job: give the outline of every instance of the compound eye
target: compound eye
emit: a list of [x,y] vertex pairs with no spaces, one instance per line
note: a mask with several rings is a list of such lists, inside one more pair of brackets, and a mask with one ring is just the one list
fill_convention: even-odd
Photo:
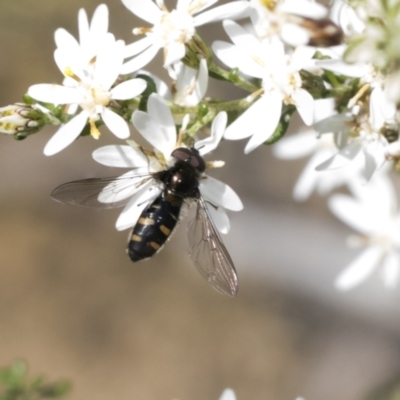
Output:
[[187,148],[177,148],[171,153],[171,157],[172,156],[178,160],[184,161],[187,162],[187,160],[194,154]]
[[200,172],[204,172],[205,170],[205,162],[203,158],[199,155],[196,149],[180,148],[178,148],[173,151],[171,155],[175,158],[179,160],[183,161],[187,163]]

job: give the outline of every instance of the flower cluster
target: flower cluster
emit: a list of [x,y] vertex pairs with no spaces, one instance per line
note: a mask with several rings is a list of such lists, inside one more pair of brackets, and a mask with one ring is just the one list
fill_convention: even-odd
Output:
[[[99,148],[93,154],[94,159],[105,166],[126,168],[130,171],[112,180],[91,180],[77,196],[79,183],[63,185],[52,194],[56,199],[77,204],[102,207],[125,206],[116,223],[117,229],[134,228],[130,240],[137,259],[147,258],[162,247],[175,225],[184,202],[196,202],[198,207],[191,233],[192,259],[205,278],[216,288],[234,295],[237,289],[235,268],[217,232],[227,233],[230,225],[226,210],[238,211],[243,208],[240,199],[230,187],[206,174],[206,170],[223,166],[223,161],[204,161],[203,157],[222,143],[221,139],[232,140],[249,139],[243,148],[246,155],[264,144],[274,145],[274,153],[278,158],[289,159],[312,154],[294,189],[296,200],[306,200],[314,189],[324,195],[345,184],[356,199],[334,195],[328,201],[333,213],[366,236],[349,243],[368,247],[338,278],[337,287],[347,289],[362,281],[377,265],[382,266],[384,281],[388,286],[394,286],[399,268],[399,228],[394,195],[388,175],[391,166],[400,170],[400,146],[399,133],[400,73],[397,47],[399,8],[399,1],[367,0],[347,1],[333,0],[328,8],[313,0],[236,0],[217,6],[218,0],[177,0],[175,9],[169,10],[162,0],[122,0],[123,5],[144,22],[142,27],[133,27],[133,35],[142,37],[127,45],[108,31],[108,10],[105,4],[98,6],[90,22],[85,10],[78,11],[79,41],[63,28],[56,31],[54,59],[63,76],[62,84],[35,84],[28,89],[25,102],[0,108],[0,132],[22,139],[38,132],[46,124],[59,125],[58,130],[45,146],[44,154],[50,156],[60,152],[81,137],[99,139],[102,124],[124,143]],[[245,91],[245,95],[237,99],[213,99],[207,96],[210,79],[223,80]],[[229,39],[205,44],[197,28],[212,23],[221,23]],[[164,82],[147,69],[161,49],[164,57],[163,64],[172,82]],[[302,124],[297,133],[284,138],[292,118],[297,112]],[[150,148],[142,148],[131,136],[131,127],[147,140]],[[174,222],[159,216],[164,206],[168,209],[163,215],[174,215]],[[204,263],[197,255],[202,252],[207,255]],[[152,239],[143,239],[147,228]],[[141,249],[147,243],[152,249]]]

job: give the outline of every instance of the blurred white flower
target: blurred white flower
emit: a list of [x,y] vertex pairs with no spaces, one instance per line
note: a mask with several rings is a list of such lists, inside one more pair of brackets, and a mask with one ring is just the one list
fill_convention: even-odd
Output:
[[251,19],[258,36],[262,40],[271,38],[278,36],[285,42],[293,46],[306,45],[310,42],[310,34],[309,30],[302,26],[302,16],[311,19],[320,19],[326,17],[328,13],[328,9],[312,0],[285,0],[281,1],[271,0],[249,0],[251,7]]
[[94,59],[102,47],[108,31],[108,18],[109,14],[107,6],[105,4],[101,4],[96,9],[93,15],[91,23],[89,23],[87,14],[84,9],[80,9],[78,15],[79,37],[79,42],[67,31],[63,28],[57,29],[55,33],[55,40],[57,48],[60,52],[64,52],[66,56],[73,57],[79,60],[84,65],[88,65],[94,61]]
[[[128,142],[130,146],[108,146],[100,148],[93,153],[93,158],[100,163],[111,167],[136,168],[123,176],[132,178],[125,189],[111,198],[100,193],[98,200],[104,202],[116,202],[132,197],[121,213],[116,223],[117,230],[123,230],[133,226],[146,206],[161,194],[163,188],[159,181],[154,178],[143,180],[143,174],[150,174],[165,170],[175,164],[176,159],[170,155],[177,148],[185,147],[177,134],[173,116],[163,98],[157,94],[152,94],[149,98],[147,106],[149,112],[135,111],[132,120],[134,125],[143,137],[154,147],[154,151],[145,151],[133,141]],[[218,208],[208,207],[218,230],[223,233],[227,233],[229,229],[229,219],[224,209],[239,211],[243,206],[238,196],[229,186],[214,178],[203,174],[199,187],[202,196]],[[225,112],[221,112],[214,120],[211,129],[211,136],[195,143],[194,147],[202,157],[217,147],[225,129],[227,121],[227,116]],[[185,129],[188,122],[186,118],[182,124],[182,129]]]
[[273,146],[274,155],[279,158],[287,160],[300,158],[307,156],[311,156],[300,175],[293,190],[293,197],[298,201],[306,201],[315,189],[319,195],[324,196],[336,188],[345,185],[349,185],[360,184],[360,167],[354,163],[350,169],[340,169],[329,171],[317,171],[316,167],[328,158],[332,156],[337,152],[337,148],[334,142],[334,138],[333,134],[326,134],[318,136],[316,132],[312,129],[307,129],[295,134],[282,139]]
[[387,175],[378,173],[366,186],[354,186],[352,190],[355,198],[346,195],[336,194],[329,199],[329,206],[331,210],[337,217],[360,233],[360,235],[352,235],[347,242],[349,247],[357,248],[364,247],[363,251],[339,274],[335,281],[335,287],[340,290],[350,290],[366,280],[376,269],[380,267],[381,277],[386,287],[391,288],[395,287],[399,279],[400,255],[400,218],[394,189]]
[[237,68],[245,74],[262,80],[262,88],[248,98],[252,102],[258,95],[259,97],[248,109],[227,128],[224,137],[231,140],[237,140],[252,136],[245,149],[245,153],[249,153],[268,139],[274,132],[280,120],[283,104],[294,105],[306,125],[311,125],[313,118],[313,97],[302,87],[302,81],[299,71],[311,64],[311,59],[315,51],[308,47],[299,47],[290,55],[286,55],[283,43],[278,39],[268,42],[262,42],[232,21],[224,21],[224,28],[234,44],[219,41],[214,42],[212,47],[218,58],[231,68]]
[[330,17],[344,32],[348,36],[361,33],[365,30],[365,24],[364,22],[357,13],[356,10],[347,3],[342,0],[333,0],[333,3],[330,8]]
[[387,101],[381,88],[378,85],[371,93],[369,99],[369,104],[359,105],[352,105],[348,111],[327,118],[315,124],[315,129],[321,134],[332,132],[342,135],[341,145],[339,147],[339,151],[333,156],[318,166],[316,170],[335,169],[347,166],[354,161],[361,157],[364,162],[363,175],[365,180],[368,181],[376,171],[384,164],[388,142],[384,135],[387,125],[393,125],[395,110],[393,104]]
[[39,84],[29,87],[28,94],[34,99],[56,105],[62,104],[71,105],[76,111],[77,105],[81,107],[82,111],[61,127],[45,146],[44,154],[49,156],[57,153],[72,143],[81,133],[87,122],[90,122],[90,134],[97,139],[100,133],[95,124],[101,117],[106,126],[120,139],[127,139],[130,134],[127,122],[120,116],[108,107],[113,100],[125,100],[134,98],[144,91],[147,83],[141,79],[131,79],[112,87],[117,81],[123,61],[124,42],[115,40],[113,34],[107,34],[101,48],[98,52],[95,63],[88,69],[82,64],[80,59],[72,59],[63,52],[56,49],[55,54],[55,60],[62,73],[71,79],[66,86],[50,84]]
[[236,400],[236,396],[233,390],[229,388],[228,388],[224,390],[219,399],[220,400]]
[[[303,128],[296,134],[284,137],[272,147],[273,152],[276,157],[287,160],[300,158],[307,156],[311,156],[305,167],[301,173],[294,187],[293,194],[296,201],[306,201],[315,189],[319,195],[325,195],[341,185],[349,185],[360,184],[360,176],[361,166],[357,163],[352,164],[352,168],[344,169],[338,169],[330,171],[317,171],[316,167],[324,161],[336,154],[339,143],[341,138],[340,134],[327,134],[319,135],[313,128]],[[315,100],[314,121],[317,122],[329,117],[335,113],[335,105],[334,98]]]
[[164,66],[166,67],[182,59],[185,55],[185,43],[189,42],[195,34],[197,27],[224,19],[245,17],[248,7],[247,1],[234,1],[207,11],[203,11],[214,4],[219,0],[178,0],[176,9],[169,11],[166,7],[163,0],[151,1],[153,0],[122,0],[123,4],[135,15],[154,26],[150,27],[133,29],[134,34],[145,34],[145,37],[127,46],[125,53],[125,58],[137,56],[124,64],[122,73],[126,74],[139,70],[150,62],[162,47],[164,51]]

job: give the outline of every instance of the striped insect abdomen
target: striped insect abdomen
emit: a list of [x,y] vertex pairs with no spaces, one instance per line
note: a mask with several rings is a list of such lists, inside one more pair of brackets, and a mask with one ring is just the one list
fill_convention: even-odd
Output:
[[163,193],[146,209],[142,213],[132,231],[132,235],[128,244],[128,254],[132,261],[136,262],[153,256],[165,243],[175,227],[177,223],[182,205],[183,200],[173,203],[166,200]]

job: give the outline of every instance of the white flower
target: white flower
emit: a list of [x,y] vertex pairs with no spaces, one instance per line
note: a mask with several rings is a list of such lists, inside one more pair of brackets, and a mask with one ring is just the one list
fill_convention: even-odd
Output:
[[157,93],[161,95],[164,99],[171,101],[181,106],[188,107],[193,107],[199,104],[206,94],[208,85],[208,74],[207,61],[203,58],[199,64],[199,69],[197,70],[187,66],[180,62],[174,64],[168,68],[168,73],[173,81],[171,91],[167,84],[155,75],[147,71],[138,71],[138,75],[144,74],[149,76],[154,82],[156,87]]
[[[281,140],[272,147],[273,152],[276,157],[287,160],[300,158],[310,155],[310,158],[300,175],[293,190],[293,195],[296,201],[303,201],[307,199],[315,189],[319,195],[325,195],[334,189],[345,184],[349,186],[360,183],[360,165],[354,164],[354,168],[346,169],[338,169],[331,171],[317,171],[315,168],[324,161],[337,153],[337,148],[335,142],[339,144],[341,138],[339,134],[330,134],[318,135],[314,129],[310,128],[303,128],[299,133],[282,138]],[[332,98],[315,101],[314,120],[316,122],[324,119],[330,116],[334,113],[335,102]]]
[[[136,168],[124,175],[133,177],[131,184],[127,185],[126,189],[108,201],[100,192],[99,201],[105,202],[109,201],[116,202],[131,197],[128,203],[123,210],[116,223],[116,229],[121,230],[134,226],[143,210],[156,198],[161,194],[163,187],[156,179],[151,179],[141,182],[141,175],[145,173],[149,174],[167,169],[175,163],[175,159],[170,155],[176,147],[184,147],[177,135],[176,128],[172,114],[162,97],[157,94],[152,94],[147,102],[148,112],[136,111],[133,115],[133,124],[145,139],[154,147],[154,151],[143,151],[135,142],[129,141],[130,146],[108,146],[100,148],[93,153],[93,158],[100,163],[111,167]],[[223,233],[227,233],[229,229],[229,220],[224,208],[234,211],[242,210],[243,206],[238,196],[229,186],[214,178],[203,174],[199,188],[202,196],[218,208],[208,207],[218,230]],[[211,130],[211,136],[195,143],[195,147],[201,156],[205,155],[216,148],[223,134],[227,120],[226,112],[222,112],[214,119]],[[184,129],[188,122],[186,117],[182,124]]]
[[251,18],[259,39],[269,39],[278,36],[285,42],[293,46],[306,45],[310,42],[310,32],[301,25],[302,17],[313,19],[320,19],[326,17],[328,13],[327,9],[313,0],[283,0],[279,1],[273,0],[249,0],[251,7]]
[[185,55],[185,44],[191,40],[195,33],[197,27],[213,22],[228,18],[238,18],[246,16],[248,5],[247,1],[236,1],[205,11],[219,0],[178,0],[176,9],[169,11],[164,4],[163,0],[130,0],[122,0],[124,5],[133,13],[140,18],[153,25],[153,27],[133,29],[133,34],[146,34],[146,37],[139,40],[126,47],[125,58],[138,55],[124,65],[122,73],[127,74],[138,70],[150,62],[162,47],[164,51],[164,66],[166,67],[182,59]]
[[360,233],[349,238],[347,243],[351,247],[366,247],[363,251],[341,272],[335,281],[336,288],[340,290],[350,290],[364,281],[379,267],[382,279],[386,287],[391,288],[396,286],[399,276],[400,260],[399,256],[400,244],[400,219],[394,189],[388,177],[380,174],[374,177],[368,185],[359,186],[354,198],[344,195],[333,195],[329,201],[329,207],[335,215]]
[[[362,107],[358,105],[353,106],[349,111],[329,117],[315,124],[315,129],[321,134],[332,132],[339,133],[342,135],[341,145],[338,152],[333,156],[318,166],[316,170],[335,169],[347,166],[361,157],[364,161],[363,175],[365,180],[368,181],[376,171],[384,164],[385,160],[386,149],[388,145],[388,141],[382,133],[385,129],[387,123],[393,123],[393,117],[391,107],[385,107],[386,103],[382,90],[378,87],[372,91],[370,96],[369,105]],[[386,117],[391,117],[387,120],[386,121]]]
[[67,86],[47,84],[39,84],[31,86],[28,91],[29,95],[37,100],[57,105],[62,104],[71,105],[75,111],[78,105],[83,109],[68,122],[60,128],[47,144],[44,150],[44,155],[53,155],[64,149],[78,137],[89,120],[91,130],[91,134],[94,138],[98,138],[100,134],[95,124],[101,117],[106,126],[119,138],[124,139],[128,138],[130,134],[127,122],[120,116],[108,107],[113,100],[125,100],[134,98],[144,91],[146,87],[146,81],[139,79],[133,79],[125,81],[113,87],[119,75],[123,60],[124,42],[115,40],[113,34],[107,34],[106,39],[96,57],[96,61],[90,69],[85,68],[80,59],[74,59],[66,58],[64,52],[55,50],[55,61],[63,74],[71,78]]
[[57,48],[60,52],[66,53],[66,56],[74,57],[80,60],[83,66],[92,63],[102,47],[107,35],[108,27],[108,7],[104,4],[100,4],[95,11],[91,23],[89,23],[86,11],[84,9],[80,9],[78,16],[79,36],[79,42],[67,31],[63,28],[57,29],[55,33],[55,40]]
[[298,201],[306,201],[315,189],[318,194],[322,196],[327,194],[336,188],[345,184],[352,185],[360,181],[359,174],[360,167],[355,164],[351,169],[340,169],[329,171],[317,171],[316,167],[328,158],[335,154],[337,150],[334,141],[333,135],[326,134],[319,137],[313,129],[308,129],[282,139],[273,146],[273,151],[276,157],[283,159],[295,159],[306,156],[312,155],[300,175],[293,190],[293,197]]
[[302,88],[302,82],[299,71],[307,66],[312,64],[311,59],[315,51],[311,48],[299,47],[290,55],[286,55],[283,43],[279,39],[268,42],[262,42],[232,21],[224,21],[224,27],[234,44],[218,41],[213,43],[213,49],[216,55],[227,65],[231,68],[237,68],[245,74],[262,80],[262,89],[249,97],[249,101],[253,101],[256,96],[261,95],[245,112],[228,127],[224,136],[226,139],[237,140],[252,136],[245,149],[245,153],[249,153],[269,138],[274,132],[280,120],[283,104],[295,106],[306,125],[311,125],[313,117],[313,98],[307,91]]
[[220,400],[236,400],[236,396],[233,390],[229,388],[228,388],[224,390],[219,399]]
[[204,98],[208,85],[208,74],[207,61],[203,58],[200,62],[198,71],[190,67],[189,67],[180,62],[173,65],[169,70],[169,75],[175,82],[174,92],[172,96],[174,103],[182,106],[191,107],[196,106]]
[[339,26],[340,26],[344,33],[348,36],[362,33],[365,28],[365,24],[359,16],[353,7],[346,3],[342,0],[334,0],[332,5],[330,9],[330,16],[333,21]]

